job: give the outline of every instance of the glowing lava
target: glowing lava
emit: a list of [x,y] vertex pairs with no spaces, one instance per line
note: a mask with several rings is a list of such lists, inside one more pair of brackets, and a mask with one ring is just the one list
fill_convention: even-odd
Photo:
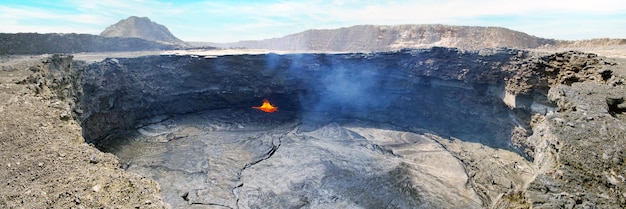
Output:
[[260,110],[264,112],[272,113],[277,111],[278,109],[278,108],[274,106],[266,99],[264,99],[263,102],[264,103],[260,106],[253,106],[252,108]]

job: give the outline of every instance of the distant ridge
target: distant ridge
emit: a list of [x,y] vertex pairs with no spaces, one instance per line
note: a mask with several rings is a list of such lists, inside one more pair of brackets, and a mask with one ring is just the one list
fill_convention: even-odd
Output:
[[382,51],[406,48],[429,48],[434,46],[467,49],[475,49],[505,47],[526,49],[558,44],[556,40],[537,37],[521,32],[499,27],[459,26],[455,26],[436,24],[429,24],[425,25],[360,25],[335,29],[308,30],[279,38],[275,38],[256,41],[244,41],[222,44],[214,44],[215,46],[222,47],[255,48],[292,51],[305,50],[334,51]]
[[70,34],[50,33],[43,34],[35,33],[0,33],[0,55],[25,54],[71,53],[88,52],[109,52],[132,51],[161,50],[166,50],[179,49],[175,46],[170,44],[163,44],[138,38],[114,37],[105,37],[97,35],[69,33]]
[[184,46],[187,44],[176,37],[163,25],[156,23],[152,21],[147,17],[142,17],[132,16],[117,22],[117,23],[107,27],[100,35],[106,37],[120,37],[139,38],[160,43],[167,44]]
[[626,39],[603,38],[602,38],[598,38],[594,39],[581,40],[571,41],[558,41],[558,47],[590,47],[609,46],[626,45]]

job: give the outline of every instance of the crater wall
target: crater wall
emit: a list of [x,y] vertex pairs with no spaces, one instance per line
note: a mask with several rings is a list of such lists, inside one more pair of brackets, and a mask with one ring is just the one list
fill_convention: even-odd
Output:
[[514,127],[526,124],[531,109],[521,108],[515,112],[503,102],[506,86],[505,79],[513,74],[507,70],[511,62],[524,59],[528,56],[525,52],[507,49],[477,52],[468,52],[444,48],[434,48],[427,50],[412,50],[396,52],[367,54],[273,54],[208,57],[188,56],[155,56],[109,59],[84,67],[82,86],[82,95],[80,103],[82,127],[86,141],[97,145],[113,132],[134,129],[180,114],[227,108],[249,108],[267,98],[279,107],[279,111],[292,111],[305,121],[316,120],[315,115],[328,114],[394,124],[403,127],[418,128],[444,136],[479,142],[500,148],[510,149],[509,138]]

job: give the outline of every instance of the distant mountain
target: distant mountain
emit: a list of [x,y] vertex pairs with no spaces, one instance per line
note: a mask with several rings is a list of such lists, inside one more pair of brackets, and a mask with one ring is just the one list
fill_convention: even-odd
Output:
[[140,17],[132,16],[125,19],[121,20],[115,24],[107,27],[100,35],[106,37],[128,37],[139,38],[160,43],[173,45],[186,46],[186,43],[176,37],[164,26],[160,24],[153,22],[147,17]]
[[[43,34],[35,33],[0,33],[0,55],[15,54],[35,54],[58,53],[99,52],[135,51],[146,50],[161,50],[188,49],[189,45],[172,35],[168,29],[164,26],[153,22],[147,17],[138,17],[132,16],[108,27],[99,35],[68,33],[70,34],[52,33]],[[209,47],[197,47],[203,49],[212,49]]]
[[622,45],[626,45],[626,39],[604,38],[599,38],[595,39],[579,40],[573,41],[559,40],[557,46],[557,47],[566,48],[571,48],[592,47],[613,46]]
[[212,44],[218,47],[251,48],[258,48],[276,50],[297,50],[342,51],[381,51],[405,48],[427,48],[435,46],[468,49],[474,49],[504,47],[517,48],[535,48],[546,45],[555,45],[558,41],[551,39],[539,38],[525,33],[499,27],[455,26],[435,24],[431,25],[360,25],[335,29],[310,30],[277,38],[255,41],[244,41],[222,44]]
[[152,50],[168,50],[177,49],[176,46],[163,44],[138,38],[108,37],[104,37],[96,35],[84,34],[65,34],[51,33],[47,34],[31,33],[0,33],[0,55],[15,54],[39,54],[62,53],[93,52],[106,52],[129,51]]

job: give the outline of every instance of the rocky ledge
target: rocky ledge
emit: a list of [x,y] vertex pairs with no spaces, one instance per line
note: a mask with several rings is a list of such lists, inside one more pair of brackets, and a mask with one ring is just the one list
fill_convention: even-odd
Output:
[[[48,58],[31,57],[27,58],[15,57],[10,60],[2,60],[0,71],[0,114],[0,179],[2,183],[0,190],[0,208],[106,208],[110,207],[125,208],[164,208],[159,191],[159,186],[155,181],[122,170],[116,156],[102,152],[84,142],[78,121],[73,120],[70,104],[71,98],[59,96],[64,90],[71,89],[65,82],[71,82],[69,74],[63,74],[73,67],[71,57],[54,55]],[[55,76],[59,77],[68,75],[67,79],[59,80],[51,79]]]
[[[50,130],[63,130],[59,124],[76,122],[82,127],[69,132],[77,135],[76,145],[95,151],[92,147],[81,145],[83,139],[103,151],[115,153],[122,163],[112,157],[110,163],[92,163],[91,157],[84,161],[99,171],[119,167],[127,170],[117,175],[88,175],[110,183],[115,179],[137,178],[132,172],[156,180],[161,186],[163,199],[173,207],[225,207],[229,208],[282,207],[413,207],[515,208],[596,207],[617,208],[625,206],[623,165],[625,132],[624,79],[612,72],[620,66],[594,55],[575,51],[544,55],[509,49],[466,51],[444,48],[366,54],[272,54],[207,57],[197,56],[153,56],[109,59],[91,64],[72,60],[71,56],[54,56],[28,70],[17,70],[23,76],[5,85],[21,89],[18,93],[6,93],[8,97],[36,97],[59,106],[45,121],[54,122]],[[158,188],[151,180],[143,179],[138,185],[146,190],[123,189],[137,196],[135,203],[161,207],[161,200],[152,198]],[[0,205],[34,204],[43,199],[32,198],[33,190],[13,189],[16,193],[3,190]],[[18,135],[15,140],[3,139],[6,162],[14,161],[20,147],[42,147],[23,145]],[[266,97],[279,106],[279,113],[268,115],[249,108]],[[38,194],[45,199],[60,196],[42,183],[17,183],[20,188],[39,187]],[[104,183],[80,187],[69,192],[85,197],[82,192],[114,191]],[[88,201],[61,199],[56,200],[62,205],[79,204],[88,207],[99,205]],[[28,167],[16,173],[2,171],[7,180],[16,175],[40,175]],[[27,105],[10,106],[28,116]],[[112,198],[108,205],[123,204],[120,199]],[[38,160],[46,157],[35,154],[29,159]],[[113,156],[94,151],[96,156]],[[64,139],[45,143],[66,143]]]

